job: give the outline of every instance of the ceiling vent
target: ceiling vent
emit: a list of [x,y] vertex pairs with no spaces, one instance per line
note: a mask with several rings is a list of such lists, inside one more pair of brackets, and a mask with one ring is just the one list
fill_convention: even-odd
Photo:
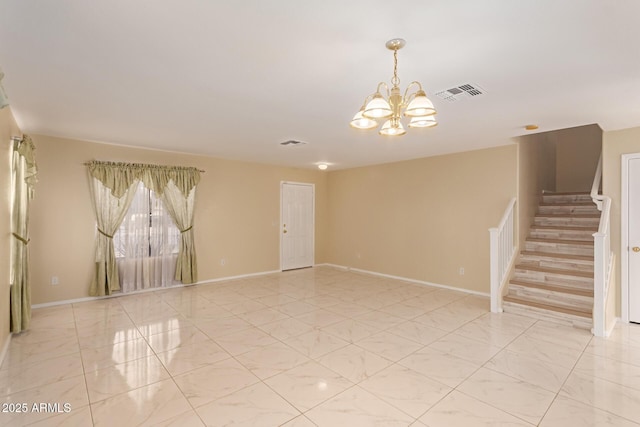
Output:
[[477,85],[467,83],[450,89],[439,91],[435,95],[444,100],[451,102],[457,101],[462,99],[475,97],[481,95],[485,93],[484,89],[483,89]]
[[294,140],[289,140],[287,141],[282,142],[279,144],[283,146],[287,146],[292,145],[290,146],[302,145],[306,144],[306,142]]

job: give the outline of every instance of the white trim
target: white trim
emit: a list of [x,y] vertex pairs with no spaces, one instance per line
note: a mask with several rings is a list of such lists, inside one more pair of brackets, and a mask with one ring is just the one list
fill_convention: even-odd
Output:
[[[313,183],[298,182],[292,181],[280,181],[280,212],[278,229],[279,235],[279,262],[280,272],[284,271],[283,268],[283,241],[284,235],[282,227],[283,221],[283,212],[282,208],[283,202],[283,185],[287,184],[294,185],[310,186],[312,191],[312,240],[311,244],[312,250],[312,264],[308,268],[315,265],[315,208],[315,184]],[[305,268],[304,266],[299,268]]]
[[640,153],[635,153],[631,154],[623,154],[621,157],[621,245],[620,249],[621,259],[621,294],[620,298],[621,306],[621,321],[629,323],[629,288],[628,265],[628,248],[629,244],[628,239],[628,194],[629,190],[628,173],[629,161],[633,159],[640,159]]
[[133,293],[110,295],[105,296],[87,297],[65,300],[55,301],[46,303],[36,304],[32,304],[32,309],[36,309],[45,308],[63,305],[78,303],[94,301],[113,298],[121,296],[134,294]]
[[615,317],[611,325],[606,329],[605,334],[606,332],[605,338],[608,338],[611,334],[615,328],[615,327],[617,324],[617,322],[621,320],[619,317]]
[[[503,312],[503,296],[504,288],[509,280],[509,274],[516,260],[518,246],[516,236],[518,233],[516,217],[517,210],[515,210],[517,199],[513,197],[506,208],[498,226],[489,229],[490,239],[490,282],[491,312],[498,313]],[[507,250],[509,259],[506,261],[505,257]]]
[[[259,272],[226,277],[213,279],[198,282],[194,285],[203,285],[216,283],[226,281],[234,280],[244,278],[267,275],[271,274],[280,273],[280,270],[273,270],[269,271]],[[192,286],[191,284],[186,286]]]
[[419,280],[405,277],[386,274],[377,272],[333,264],[329,263],[319,264],[349,271],[373,275],[376,276],[394,279],[425,286],[436,287],[454,291],[458,291],[469,294],[487,297],[490,297],[490,294],[486,292],[481,292],[440,284]]
[[4,346],[3,347],[0,353],[0,365],[1,367],[3,363],[7,353],[8,353],[9,348],[12,337],[12,333],[9,333]]
[[280,270],[271,270],[262,272],[250,273],[241,275],[231,276],[201,281],[194,284],[182,284],[166,287],[161,287],[141,290],[132,292],[115,294],[106,296],[86,297],[74,299],[57,301],[46,303],[32,305],[32,309],[36,309],[62,305],[100,300],[127,296],[172,289],[181,288],[199,285],[205,285],[251,277],[280,273]]

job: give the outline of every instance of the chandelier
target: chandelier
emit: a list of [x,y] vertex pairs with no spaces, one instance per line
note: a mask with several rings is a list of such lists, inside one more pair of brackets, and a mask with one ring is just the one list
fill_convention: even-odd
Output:
[[[408,126],[412,128],[423,128],[432,127],[437,125],[435,118],[436,111],[432,103],[427,97],[420,83],[416,81],[411,82],[402,96],[399,85],[400,81],[397,74],[397,52],[406,44],[405,40],[398,38],[387,41],[386,47],[394,53],[394,69],[391,81],[392,85],[391,90],[386,83],[380,81],[375,92],[366,98],[360,110],[350,122],[350,126],[359,129],[372,129],[378,126],[377,119],[388,119],[383,125],[379,133],[386,136],[396,136],[403,135],[407,132],[400,121],[402,113],[406,116],[411,118]],[[414,86],[418,87],[413,93],[408,92]],[[385,90],[386,98],[380,91]]]

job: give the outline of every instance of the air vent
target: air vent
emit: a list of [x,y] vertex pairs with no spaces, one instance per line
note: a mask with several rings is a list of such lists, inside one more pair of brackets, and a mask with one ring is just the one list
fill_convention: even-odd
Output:
[[468,83],[449,89],[440,91],[436,93],[439,98],[452,102],[481,95],[485,93],[483,89],[477,85]]
[[306,142],[294,140],[289,140],[287,141],[282,142],[279,144],[283,146],[287,146],[292,145],[290,146],[302,145],[306,144]]

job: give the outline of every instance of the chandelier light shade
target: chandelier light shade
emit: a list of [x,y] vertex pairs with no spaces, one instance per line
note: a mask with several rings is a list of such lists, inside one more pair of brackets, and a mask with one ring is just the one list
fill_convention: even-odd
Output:
[[411,117],[431,116],[436,114],[436,111],[431,101],[427,97],[423,90],[419,90],[416,94],[412,101],[408,104],[405,110],[405,115]]
[[378,126],[378,123],[374,120],[363,116],[364,106],[354,117],[350,123],[351,126],[357,129],[372,129]]
[[[397,136],[407,134],[401,122],[402,115],[410,118],[409,128],[419,128],[432,127],[437,125],[435,118],[436,111],[433,104],[428,98],[420,83],[416,81],[410,83],[403,95],[399,86],[400,82],[397,73],[397,52],[407,43],[402,39],[393,39],[386,42],[386,47],[394,52],[394,72],[391,81],[392,85],[391,89],[385,82],[379,83],[376,92],[366,98],[361,109],[350,122],[350,126],[363,130],[372,129],[378,126],[377,119],[388,119],[383,125],[379,133],[386,136]],[[414,92],[409,92],[413,86],[417,87]],[[382,94],[386,92],[386,97]]]
[[393,116],[393,111],[389,103],[382,96],[379,92],[373,95],[373,99],[367,103],[363,112],[363,116],[368,118],[373,119],[387,118]]
[[413,117],[411,120],[408,126],[411,128],[420,128],[433,127],[437,125],[437,123],[434,116],[430,115],[431,116]]
[[393,120],[395,119],[390,119],[383,125],[379,132],[381,135],[388,136],[397,136],[404,135],[406,132],[401,123]]

